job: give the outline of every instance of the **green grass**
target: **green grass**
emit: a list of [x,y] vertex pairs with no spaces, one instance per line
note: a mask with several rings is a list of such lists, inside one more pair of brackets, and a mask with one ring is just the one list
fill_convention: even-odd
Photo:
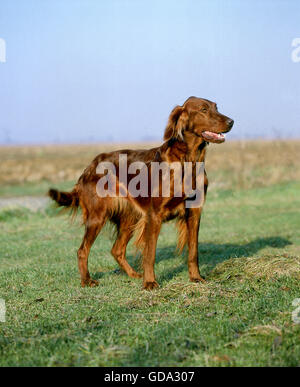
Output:
[[75,181],[52,183],[46,180],[35,182],[26,182],[22,184],[12,184],[4,185],[6,184],[0,186],[0,198],[20,197],[25,196],[45,196],[50,187],[54,187],[58,189],[63,190],[70,191],[74,187]]
[[[199,250],[201,271],[207,278],[207,284],[189,284],[185,258],[175,252],[176,234],[172,224],[165,225],[159,239],[156,264],[157,279],[162,287],[154,292],[141,291],[141,281],[130,279],[116,270],[118,266],[109,253],[112,244],[108,230],[104,230],[94,245],[90,257],[90,271],[100,282],[99,288],[81,289],[77,272],[76,251],[81,242],[83,231],[78,222],[72,225],[66,215],[57,215],[57,211],[51,208],[35,213],[21,209],[0,211],[0,297],[7,301],[7,321],[0,324],[0,365],[19,366],[288,366],[300,366],[300,325],[293,323],[291,316],[293,310],[292,301],[300,296],[300,183],[292,183],[244,191],[213,191],[209,193],[201,225]],[[127,253],[131,262],[137,264],[131,245]]]

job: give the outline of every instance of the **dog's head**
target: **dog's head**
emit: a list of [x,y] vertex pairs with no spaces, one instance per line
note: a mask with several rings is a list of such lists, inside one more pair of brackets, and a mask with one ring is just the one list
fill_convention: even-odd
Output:
[[171,113],[168,122],[164,135],[164,140],[167,141],[171,139],[180,139],[184,141],[185,133],[187,132],[201,138],[205,141],[216,143],[221,143],[225,141],[224,133],[229,132],[235,122],[230,118],[218,112],[216,104],[208,100],[194,97],[190,97],[182,106],[176,106]]

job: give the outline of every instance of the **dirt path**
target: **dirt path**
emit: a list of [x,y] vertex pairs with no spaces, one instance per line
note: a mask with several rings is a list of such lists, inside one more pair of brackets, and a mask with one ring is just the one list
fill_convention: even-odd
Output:
[[24,207],[29,209],[33,211],[37,211],[46,207],[46,206],[49,202],[49,198],[45,197],[44,197],[23,196],[25,197],[5,198],[0,198],[0,209],[9,208]]

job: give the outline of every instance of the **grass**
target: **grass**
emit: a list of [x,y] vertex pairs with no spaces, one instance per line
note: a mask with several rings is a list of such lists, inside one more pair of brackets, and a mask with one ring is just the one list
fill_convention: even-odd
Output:
[[[112,244],[108,230],[104,230],[96,241],[90,256],[90,271],[100,282],[100,287],[91,289],[80,289],[75,253],[81,241],[83,231],[77,223],[71,224],[66,215],[59,215],[53,207],[34,213],[24,209],[0,210],[0,297],[7,301],[7,322],[0,324],[0,366],[243,366],[300,366],[300,325],[292,322],[293,300],[300,297],[300,183],[271,180],[267,184],[253,184],[243,189],[216,188],[210,189],[201,225],[199,251],[201,272],[207,277],[207,284],[193,284],[189,282],[185,258],[175,252],[176,234],[172,224],[164,225],[159,240],[156,264],[157,279],[161,286],[156,292],[141,291],[141,281],[130,279],[121,273],[109,252]],[[129,259],[134,265],[138,265],[131,244],[128,251]]]

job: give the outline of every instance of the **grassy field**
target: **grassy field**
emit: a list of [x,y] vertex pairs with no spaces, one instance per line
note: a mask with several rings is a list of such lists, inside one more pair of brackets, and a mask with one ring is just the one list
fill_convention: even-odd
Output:
[[[161,287],[153,292],[141,291],[141,280],[133,280],[120,273],[118,266],[109,253],[112,245],[109,230],[104,229],[94,245],[90,257],[90,272],[100,283],[99,288],[81,289],[77,272],[76,251],[81,241],[83,231],[79,219],[72,224],[67,215],[59,215],[57,210],[51,207],[35,212],[20,208],[0,210],[0,297],[6,300],[7,311],[5,323],[0,323],[0,366],[207,366],[300,366],[300,325],[292,321],[293,300],[300,297],[300,178],[299,166],[300,142],[247,142],[210,146],[207,167],[211,184],[201,226],[199,248],[201,273],[207,278],[207,284],[189,283],[185,256],[179,256],[175,249],[177,235],[173,224],[164,225],[159,240],[156,264],[157,279]],[[94,148],[70,146],[56,150],[50,148],[6,148],[1,154],[1,196],[42,195],[50,184],[65,187],[70,186],[80,171],[98,151]],[[128,250],[129,262],[138,267],[138,262],[131,244]],[[3,171],[13,171],[15,166],[20,168],[18,175],[3,176]],[[60,173],[68,161],[72,167],[62,178]],[[28,162],[31,166],[28,175],[23,174]],[[38,177],[32,178],[33,171],[41,173]]]

